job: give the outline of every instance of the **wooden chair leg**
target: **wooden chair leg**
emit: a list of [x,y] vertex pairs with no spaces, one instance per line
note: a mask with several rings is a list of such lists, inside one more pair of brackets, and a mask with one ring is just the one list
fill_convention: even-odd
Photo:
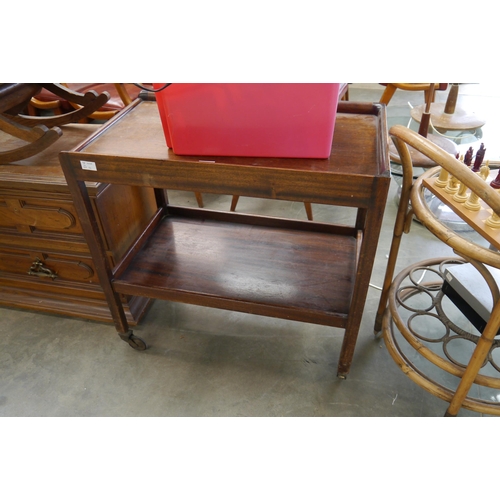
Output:
[[239,196],[237,195],[233,195],[230,208],[230,211],[235,211],[236,209],[237,204],[239,199]]
[[311,203],[307,202],[304,202],[304,204],[308,220],[311,221],[313,220],[312,208]]
[[389,83],[386,87],[380,99],[380,104],[389,104],[389,103],[393,96],[396,90],[395,86]]
[[195,195],[197,202],[199,208],[203,208],[204,205],[203,200],[202,193],[198,192],[195,192]]

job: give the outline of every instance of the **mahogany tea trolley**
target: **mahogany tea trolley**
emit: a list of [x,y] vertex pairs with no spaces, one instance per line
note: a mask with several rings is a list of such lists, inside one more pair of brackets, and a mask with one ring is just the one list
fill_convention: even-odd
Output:
[[[339,102],[331,155],[328,159],[299,159],[177,156],[166,145],[156,103],[139,98],[79,146],[60,154],[60,160],[120,337],[137,350],[146,350],[146,343],[130,330],[119,299],[122,294],[160,299],[325,325],[345,329],[337,375],[345,379],[351,365],[377,246],[390,180],[385,106],[376,104]],[[103,237],[95,220],[85,182],[154,187],[159,208],[151,223],[130,247],[125,256],[112,268],[106,258]],[[355,223],[349,225],[314,222],[169,205],[167,193],[168,189],[352,207],[356,209]]]

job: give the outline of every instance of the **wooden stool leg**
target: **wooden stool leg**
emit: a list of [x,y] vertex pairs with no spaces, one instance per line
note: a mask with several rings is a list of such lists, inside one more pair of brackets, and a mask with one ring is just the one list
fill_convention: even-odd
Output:
[[423,137],[427,137],[429,129],[430,121],[430,112],[431,104],[434,100],[435,88],[435,84],[431,84],[430,88],[425,91],[425,96],[426,103],[425,110],[422,115],[421,121],[418,133]]
[[450,91],[448,95],[444,110],[444,113],[449,114],[453,114],[455,111],[458,98],[459,89],[459,85],[457,84],[452,84]]

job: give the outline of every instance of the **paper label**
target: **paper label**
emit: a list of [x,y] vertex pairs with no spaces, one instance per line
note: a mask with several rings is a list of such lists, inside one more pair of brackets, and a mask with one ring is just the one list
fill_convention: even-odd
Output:
[[90,170],[97,171],[97,168],[95,162],[85,161],[80,161],[82,169],[86,170]]

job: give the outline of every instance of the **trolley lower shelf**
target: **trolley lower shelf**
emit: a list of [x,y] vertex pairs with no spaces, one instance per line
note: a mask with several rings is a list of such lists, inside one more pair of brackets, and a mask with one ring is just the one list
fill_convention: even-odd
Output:
[[160,221],[154,231],[124,270],[115,277],[113,285],[116,292],[277,317],[344,328],[350,308],[357,263],[358,231],[352,228],[327,224],[312,224],[299,221],[290,221],[287,227],[276,227],[276,220],[272,218],[219,213],[202,210],[169,207],[169,214]]

